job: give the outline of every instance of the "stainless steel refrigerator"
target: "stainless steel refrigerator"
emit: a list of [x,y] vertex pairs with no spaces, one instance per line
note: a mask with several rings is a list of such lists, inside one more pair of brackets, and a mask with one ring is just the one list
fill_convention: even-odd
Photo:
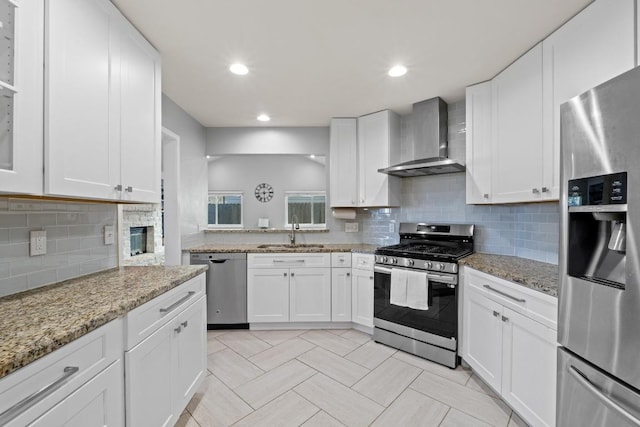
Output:
[[561,427],[605,426],[610,427],[640,426],[640,255],[638,248],[640,237],[640,68],[635,68],[561,105],[561,148],[562,152],[560,268],[558,349],[557,425]]

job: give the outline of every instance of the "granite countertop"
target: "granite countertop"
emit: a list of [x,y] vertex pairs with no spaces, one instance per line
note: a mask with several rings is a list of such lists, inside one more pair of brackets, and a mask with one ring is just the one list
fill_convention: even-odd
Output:
[[[374,253],[378,246],[365,244],[344,244],[320,243],[321,247],[315,246],[312,244],[301,244],[291,247],[283,244],[282,246],[272,246],[278,244],[268,244],[256,243],[254,244],[205,244],[187,249],[185,250],[192,253],[298,253],[341,252]],[[260,248],[260,246],[271,245],[268,247]]]
[[[290,233],[292,228],[209,228],[207,229],[203,229],[204,233],[276,233],[280,234],[285,233]],[[296,234],[303,233],[329,233],[331,230],[324,228],[302,228],[294,230]]]
[[557,265],[545,263],[528,259],[511,256],[484,254],[478,253],[473,254],[458,261],[460,265],[465,265],[488,274],[519,284],[534,290],[539,291],[557,298],[558,284],[558,278],[559,274]]
[[34,361],[113,320],[205,271],[207,266],[147,266],[116,268],[5,297],[0,298],[0,378]]

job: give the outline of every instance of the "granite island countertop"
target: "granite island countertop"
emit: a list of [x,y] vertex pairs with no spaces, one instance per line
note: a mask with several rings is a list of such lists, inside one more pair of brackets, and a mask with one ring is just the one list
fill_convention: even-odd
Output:
[[346,244],[324,243],[319,243],[322,247],[312,244],[300,244],[293,247],[289,245],[275,246],[276,244],[263,243],[247,244],[215,244],[211,243],[201,245],[186,249],[185,251],[193,253],[310,253],[345,252],[368,253],[373,254],[377,247],[376,245],[364,244]]
[[559,273],[557,265],[545,263],[533,260],[511,256],[475,253],[458,261],[460,265],[465,265],[480,271],[524,286],[534,290],[539,291],[557,298]]
[[47,286],[0,298],[0,378],[40,358],[121,316],[150,300],[172,289],[190,279],[206,271],[207,266],[146,266],[144,267],[121,267],[65,281]]

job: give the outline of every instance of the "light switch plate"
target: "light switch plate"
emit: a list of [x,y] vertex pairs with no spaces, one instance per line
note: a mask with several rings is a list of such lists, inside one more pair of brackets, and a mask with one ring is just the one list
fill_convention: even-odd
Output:
[[115,240],[114,231],[114,226],[110,225],[106,225],[104,228],[104,244],[106,245],[110,245],[114,244]]
[[38,231],[30,231],[30,256],[45,255],[47,250],[46,231],[42,230]]
[[350,232],[358,232],[358,223],[356,222],[349,222],[345,223],[345,232],[349,233]]
[[395,224],[393,223],[389,223],[389,233],[394,233],[395,231]]

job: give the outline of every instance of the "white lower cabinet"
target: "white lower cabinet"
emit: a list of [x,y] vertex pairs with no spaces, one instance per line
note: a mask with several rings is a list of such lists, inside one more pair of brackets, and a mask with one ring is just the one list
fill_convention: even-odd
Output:
[[67,427],[108,426],[123,426],[124,410],[122,397],[123,387],[123,378],[122,361],[118,360],[32,423],[29,427],[42,427],[63,426]]
[[[128,426],[142,427],[147,426],[173,426],[206,375],[206,298],[204,294],[204,275],[200,275],[167,293],[131,311],[127,316],[126,330],[129,337],[140,336],[140,331],[147,331],[150,324],[157,325],[155,330],[139,342],[135,342],[125,353],[126,422]],[[156,311],[162,316],[161,320],[154,319],[149,313]]]
[[368,254],[353,254],[352,269],[352,322],[369,328],[373,328],[373,319],[374,275],[373,266],[374,268],[374,255]]
[[294,322],[321,321],[331,321],[331,275],[330,268],[298,268],[290,270],[290,316],[289,321]]
[[117,427],[124,426],[124,395],[122,360],[122,320],[116,319],[30,364],[8,375],[0,380],[0,425],[13,427],[32,426],[51,427],[66,426],[89,427]]
[[554,298],[495,277],[464,267],[464,284],[463,311],[464,333],[463,358],[480,378],[488,384],[532,426],[555,426],[556,367],[556,351],[557,331],[547,309],[557,309],[557,303]]
[[335,322],[350,322],[352,319],[352,268],[332,268],[331,285],[331,320]]
[[307,254],[284,253],[282,254],[248,254],[247,284],[247,297],[248,323],[331,321],[331,281],[330,254],[311,253]]

